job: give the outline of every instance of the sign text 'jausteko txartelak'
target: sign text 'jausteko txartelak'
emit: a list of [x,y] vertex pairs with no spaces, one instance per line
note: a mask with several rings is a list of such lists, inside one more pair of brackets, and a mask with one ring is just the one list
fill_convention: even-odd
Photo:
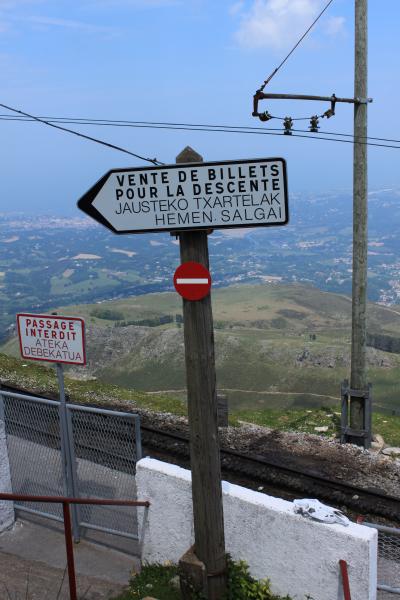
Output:
[[286,225],[288,220],[286,164],[283,158],[246,160],[126,169],[111,170],[79,200],[78,205],[82,210],[117,233],[127,233],[169,230]]

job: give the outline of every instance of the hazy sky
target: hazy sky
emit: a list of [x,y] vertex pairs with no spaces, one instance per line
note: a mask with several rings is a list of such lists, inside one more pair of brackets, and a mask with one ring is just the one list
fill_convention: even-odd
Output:
[[[37,115],[260,126],[260,122],[251,117],[252,95],[266,76],[273,70],[326,2],[322,0],[53,0],[0,0],[0,102]],[[76,201],[104,172],[113,167],[138,166],[146,164],[128,156],[36,123],[0,122],[0,210],[77,215]],[[328,189],[352,189],[352,145],[283,137],[84,126],[74,128],[167,163],[172,162],[183,147],[190,144],[208,160],[282,156],[288,159],[289,191],[320,191]],[[335,0],[309,37],[270,83],[269,92],[353,96],[353,0]],[[400,125],[398,121],[399,0],[370,0],[369,95],[375,99],[370,108],[370,136],[400,138]],[[400,185],[399,150],[369,148],[370,183],[372,187]],[[276,102],[262,106],[279,115],[303,116],[325,111],[328,106],[310,103]],[[338,104],[336,117],[321,123],[323,130],[352,133],[352,106]],[[280,127],[280,123],[272,120],[267,127]]]

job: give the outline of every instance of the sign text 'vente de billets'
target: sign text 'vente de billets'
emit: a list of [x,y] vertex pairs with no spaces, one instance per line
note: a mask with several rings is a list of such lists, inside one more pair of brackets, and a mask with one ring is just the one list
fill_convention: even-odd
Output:
[[[165,167],[111,171],[104,179],[103,185],[97,188],[90,201],[92,205],[117,232],[162,230],[174,228],[214,228],[287,224],[288,217],[285,163],[283,159],[258,160],[223,163],[203,163],[190,166],[176,165]],[[79,206],[88,213],[87,204],[92,189],[79,201]]]

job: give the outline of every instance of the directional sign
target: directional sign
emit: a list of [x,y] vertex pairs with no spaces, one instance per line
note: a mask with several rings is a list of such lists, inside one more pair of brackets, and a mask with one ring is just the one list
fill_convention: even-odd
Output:
[[162,231],[287,225],[289,219],[287,189],[286,164],[283,158],[262,159],[201,163],[193,163],[141,168],[110,170],[78,202],[78,208],[116,233],[140,233]]
[[189,261],[182,264],[176,269],[174,276],[174,285],[177,292],[185,299],[193,301],[200,300],[209,294],[211,286],[211,277],[209,272],[201,263]]
[[49,315],[27,314],[17,314],[17,323],[21,354],[23,358],[42,361],[82,365],[86,364],[84,322],[81,318]]

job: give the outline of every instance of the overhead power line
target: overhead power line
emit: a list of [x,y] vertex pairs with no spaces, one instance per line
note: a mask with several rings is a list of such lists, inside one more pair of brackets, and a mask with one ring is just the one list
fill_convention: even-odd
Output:
[[[268,128],[244,126],[220,124],[188,123],[163,122],[145,121],[100,119],[73,117],[64,117],[42,116],[39,119],[48,121],[52,123],[61,123],[87,125],[127,127],[139,127],[143,126],[156,127],[162,126],[174,128],[177,127],[185,127],[195,129],[200,128],[239,130],[260,132],[267,131],[282,131],[282,128]],[[0,120],[9,121],[23,121],[30,122],[35,120],[23,117],[0,114]],[[370,136],[360,138],[363,139],[399,143],[400,145],[400,139],[385,138]],[[319,131],[324,135],[339,136],[353,138],[355,134],[350,134],[338,132]],[[309,133],[309,130],[294,129],[294,131],[305,133]]]
[[333,0],[329,0],[329,1],[315,19],[305,32],[286,56],[278,66],[269,76],[263,83],[258,91],[263,91],[268,83],[269,83],[274,76],[285,63],[301,43],[328,8],[332,4]]
[[128,154],[137,158],[144,161],[149,162],[155,165],[164,164],[155,159],[151,159],[144,157],[140,155],[127,150],[121,147],[87,135],[68,128],[63,127],[52,122],[42,119],[33,115],[12,107],[8,106],[4,104],[0,103],[0,107],[5,108],[5,109],[19,114],[23,116],[62,131],[70,133],[77,136],[94,142],[119,151]]
[[[53,117],[38,117],[34,119],[27,117],[11,117],[7,115],[0,115],[0,121],[18,121],[25,122],[36,121],[45,122],[49,124],[58,123],[84,125],[125,127],[189,131],[197,131],[213,133],[231,133],[253,135],[284,135],[282,128],[262,128],[241,126],[182,123],[118,120],[81,118]],[[400,139],[373,137],[369,136],[364,138],[355,140],[353,135],[344,133],[321,131],[314,134],[307,130],[297,129],[293,129],[293,133],[291,137],[296,137],[308,139],[317,139],[342,143],[355,144],[362,144],[373,146],[395,149],[400,149]],[[333,136],[339,136],[339,138],[351,138],[349,139],[339,139]],[[160,164],[159,162],[154,160],[154,164]],[[80,134],[84,137],[94,138]],[[139,157],[144,160],[153,161]],[[384,143],[374,143],[376,142],[386,142]],[[139,156],[132,153],[135,156]]]

